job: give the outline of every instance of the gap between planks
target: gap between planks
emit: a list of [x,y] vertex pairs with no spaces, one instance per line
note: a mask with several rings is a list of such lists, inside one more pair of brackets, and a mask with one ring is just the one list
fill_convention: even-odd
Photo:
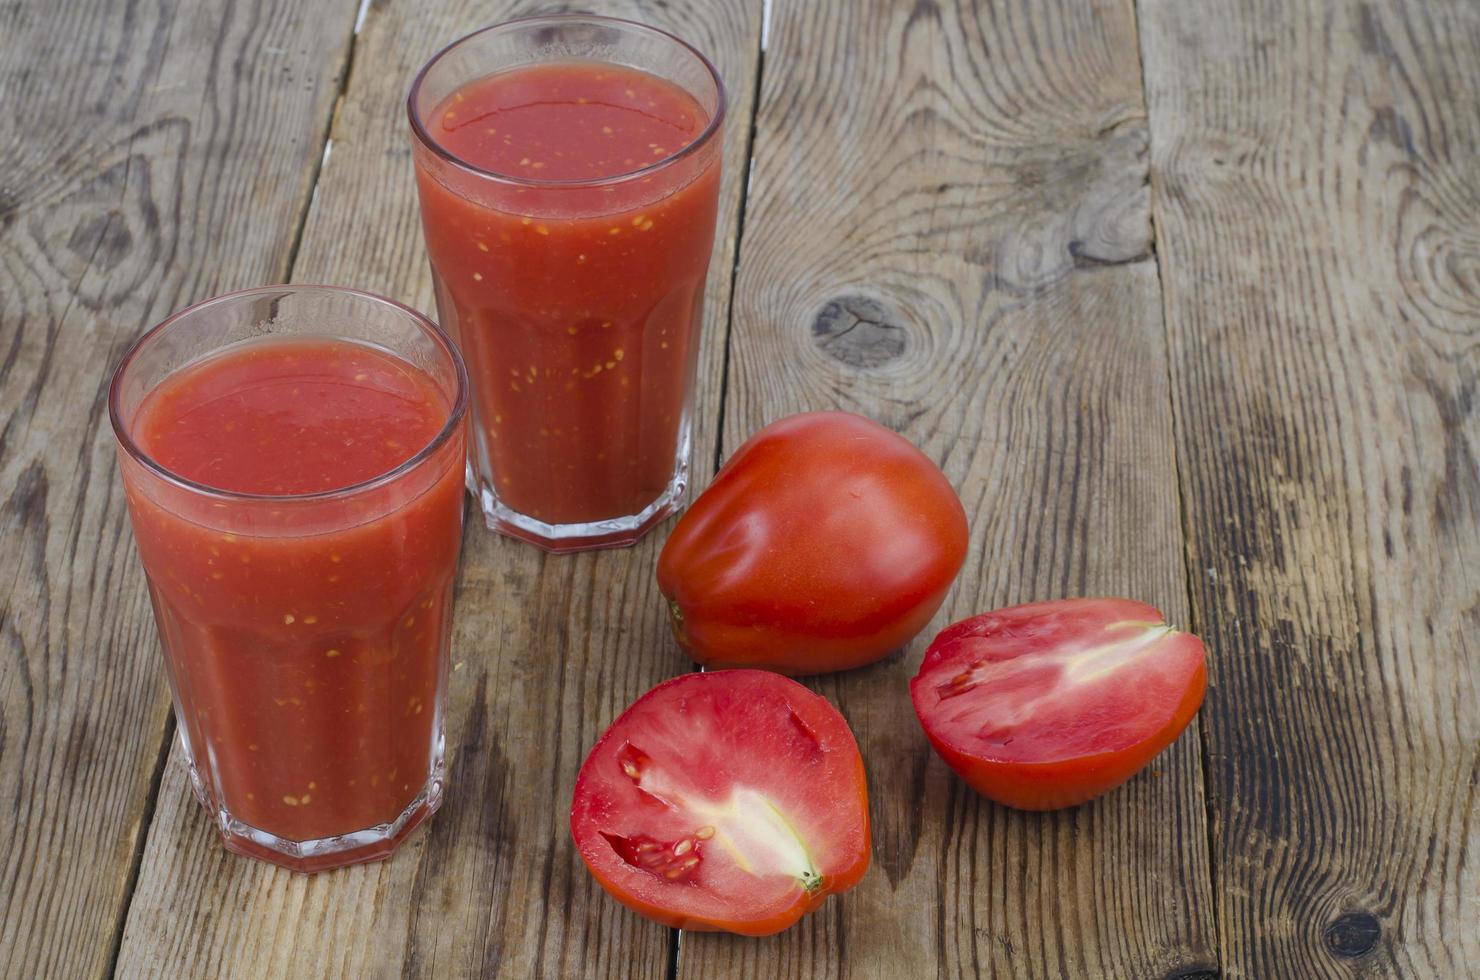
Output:
[[[757,42],[756,61],[749,115],[746,128],[743,171],[739,183],[740,198],[737,211],[734,249],[729,277],[730,282],[722,348],[714,456],[710,476],[718,472],[724,457],[724,425],[729,384],[731,341],[733,334],[736,286],[740,268],[754,159],[753,155],[761,96],[762,81],[765,69],[765,55],[769,31],[772,0],[761,0],[762,27]],[[683,929],[671,929],[666,980],[678,980]],[[697,664],[690,665],[701,673],[705,668]]]
[[[1157,179],[1153,169],[1156,129],[1152,117],[1145,68],[1146,61],[1141,20],[1143,0],[1129,0],[1132,11],[1131,23],[1136,37],[1136,53],[1147,132],[1147,175],[1151,191],[1148,207],[1151,258],[1156,262],[1157,295],[1162,317],[1163,336],[1166,344],[1167,410],[1171,421],[1173,469],[1176,485],[1180,529],[1183,536],[1184,583],[1188,620],[1184,629],[1198,636],[1203,635],[1195,596],[1194,567],[1196,556],[1192,543],[1191,517],[1181,451],[1175,435],[1182,423],[1177,411],[1172,358],[1173,340],[1166,294],[1166,270],[1163,263],[1164,250],[1160,246],[1161,229],[1156,217]],[[1215,828],[1216,810],[1213,792],[1209,727],[1203,718],[1197,717],[1197,726],[1200,772],[1204,794],[1204,828],[1211,899],[1211,916],[1214,932],[1214,970],[1220,976],[1223,972],[1224,929],[1219,900]]]
[[110,945],[107,966],[107,976],[116,976],[127,919],[140,876],[149,835],[161,790],[163,777],[176,731],[173,708],[166,719],[149,784],[149,788],[140,818],[140,828],[135,841],[124,890],[124,899],[120,904]]
[[744,171],[739,182],[740,198],[736,222],[735,243],[730,273],[729,304],[725,320],[714,456],[711,475],[718,472],[724,457],[724,424],[729,382],[730,356],[734,322],[735,292],[741,261],[750,186],[754,163],[753,155],[765,62],[766,41],[768,36],[771,0],[762,0],[762,27],[757,47],[757,58],[752,91],[750,118],[747,122],[744,154]]
[[321,151],[310,178],[309,192],[300,213],[285,265],[282,282],[287,283],[293,281],[302,242],[310,213],[316,200],[319,182],[330,155],[333,131],[345,100],[354,63],[357,43],[370,6],[370,0],[356,0],[356,17],[349,40],[335,96],[321,132]]
[[[130,867],[110,944],[107,973],[111,977],[116,976],[126,924],[132,907],[168,761],[177,726],[173,704],[162,734],[136,841]],[[321,131],[322,150],[315,163],[289,248],[281,281],[291,283],[308,218],[316,196],[319,181],[328,158],[333,128],[343,104],[354,60],[356,45],[370,0],[355,0],[356,18],[347,46],[344,61],[330,110]]]

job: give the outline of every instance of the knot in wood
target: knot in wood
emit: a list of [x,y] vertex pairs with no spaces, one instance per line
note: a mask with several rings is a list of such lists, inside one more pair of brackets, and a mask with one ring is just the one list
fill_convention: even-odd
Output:
[[1377,917],[1365,912],[1355,912],[1342,915],[1332,922],[1325,930],[1324,937],[1327,947],[1334,956],[1355,957],[1364,955],[1376,945],[1381,933],[1381,926]]
[[813,340],[823,352],[849,366],[862,369],[878,368],[902,356],[907,348],[907,333],[899,317],[878,300],[862,295],[847,295],[830,300],[816,316],[812,328]]

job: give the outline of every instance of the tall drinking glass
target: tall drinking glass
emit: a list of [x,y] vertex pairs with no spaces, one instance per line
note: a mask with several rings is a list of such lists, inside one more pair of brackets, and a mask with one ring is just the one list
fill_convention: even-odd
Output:
[[413,310],[364,292],[316,286],[272,286],[228,294],[180,312],[148,332],[125,356],[111,383],[109,406],[137,549],[145,571],[172,690],[178,729],[195,795],[215,820],[226,848],[300,871],[314,871],[384,857],[441,802],[444,774],[443,710],[454,577],[461,531],[466,379],[457,351],[435,325]]
[[725,101],[722,84],[712,65],[691,46],[655,28],[596,16],[558,15],[504,23],[467,36],[437,54],[419,73],[407,99],[423,225],[442,324],[453,334],[468,365],[473,396],[467,479],[490,527],[558,552],[630,544],[679,506],[684,496],[704,285],[714,239]]

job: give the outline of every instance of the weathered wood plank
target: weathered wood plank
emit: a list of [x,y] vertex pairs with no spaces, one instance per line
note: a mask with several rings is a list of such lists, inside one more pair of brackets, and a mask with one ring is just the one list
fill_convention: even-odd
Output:
[[1452,977],[1472,975],[1480,958],[1480,681],[1480,405],[1480,236],[1480,7],[1468,2],[1196,2],[1145,0],[1141,15],[1153,141],[1154,185],[1197,618],[1214,651],[1207,723],[1221,958],[1226,977],[1361,976]]
[[[972,522],[972,550],[956,591],[934,626],[1008,602],[1081,594],[1127,594],[1155,602],[1176,622],[1188,620],[1164,341],[1151,239],[1144,113],[1132,11],[1128,4],[876,2],[777,3],[765,59],[753,175],[736,295],[724,437],[729,450],[766,421],[795,410],[842,406],[881,419],[939,459],[961,492]],[[681,976],[896,977],[976,975],[1150,978],[1216,966],[1196,726],[1146,773],[1103,800],[1071,811],[1039,816],[1008,811],[978,798],[933,756],[914,719],[906,687],[933,629],[897,658],[813,685],[842,708],[859,737],[870,779],[876,865],[858,889],[769,943],[684,933],[679,964]]]
[[308,6],[285,2],[128,5],[93,1],[64,4],[7,4],[0,8],[0,84],[9,110],[0,146],[0,542],[0,923],[0,976],[86,976],[106,974],[121,926],[167,730],[169,698],[117,477],[105,402],[110,368],[137,333],[176,308],[212,293],[282,276],[300,224],[353,25],[353,3]]
[[[450,789],[442,810],[390,861],[305,879],[222,853],[174,761],[167,772],[120,958],[123,975],[205,975],[246,970],[305,976],[665,976],[672,933],[628,914],[595,886],[569,843],[568,814],[575,773],[595,737],[633,698],[690,664],[672,647],[652,576],[662,532],[632,550],[555,558],[488,533],[475,521],[467,535],[457,602],[449,723]],[[404,3],[371,6],[356,47],[351,76],[294,275],[298,280],[342,282],[384,292],[430,310],[433,306],[417,214],[402,100],[416,68],[442,44],[478,26],[550,5],[529,3]],[[620,2],[603,10],[670,28],[714,58],[729,88],[731,111],[719,237],[708,287],[694,457],[700,483],[707,478],[714,454],[735,235],[760,29],[758,4],[724,0],[714,3]]]

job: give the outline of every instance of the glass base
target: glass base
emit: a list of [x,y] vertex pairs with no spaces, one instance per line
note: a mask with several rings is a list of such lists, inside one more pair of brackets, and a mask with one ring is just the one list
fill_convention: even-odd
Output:
[[499,501],[490,488],[479,482],[470,462],[466,477],[468,489],[479,503],[487,526],[491,530],[535,545],[551,553],[558,554],[597,549],[628,547],[636,543],[643,535],[677,511],[682,504],[687,488],[687,467],[680,467],[666,488],[652,503],[635,515],[591,522],[553,525],[516,511]]
[[198,801],[214,819],[224,846],[228,851],[274,864],[295,872],[312,873],[379,860],[389,856],[422,822],[440,807],[444,791],[444,777],[440,766],[409,805],[392,821],[338,836],[302,841],[289,840],[243,823],[224,809],[213,807],[208,801],[201,778],[193,764],[188,766],[191,787]]

